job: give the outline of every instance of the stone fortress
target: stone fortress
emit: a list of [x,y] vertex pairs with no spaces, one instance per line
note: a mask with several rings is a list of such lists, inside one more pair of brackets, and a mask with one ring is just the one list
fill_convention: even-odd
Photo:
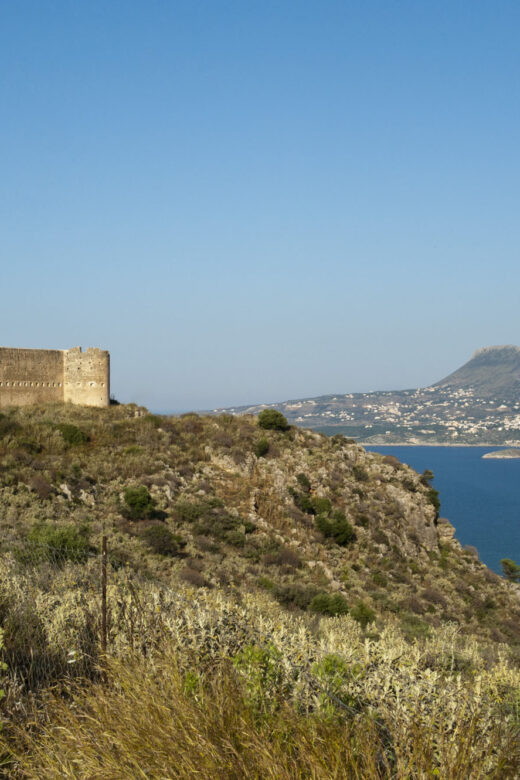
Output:
[[64,350],[43,350],[0,347],[0,407],[53,403],[69,403],[88,406],[107,407],[110,402],[110,356],[108,351],[89,347],[84,353],[80,347]]

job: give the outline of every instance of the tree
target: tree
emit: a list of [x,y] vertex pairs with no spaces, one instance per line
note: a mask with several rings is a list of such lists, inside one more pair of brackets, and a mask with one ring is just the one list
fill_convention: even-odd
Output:
[[520,582],[520,567],[511,559],[505,558],[500,561],[504,575],[506,579],[512,582]]
[[286,418],[282,413],[274,409],[264,409],[258,416],[258,424],[261,428],[273,430],[285,431],[289,429],[289,426]]
[[426,471],[425,469],[420,477],[420,480],[423,485],[429,487],[431,482],[434,478],[434,474],[432,470],[426,469]]

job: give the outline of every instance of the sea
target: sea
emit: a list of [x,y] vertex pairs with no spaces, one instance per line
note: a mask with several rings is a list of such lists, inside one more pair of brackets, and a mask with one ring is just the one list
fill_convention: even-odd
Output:
[[520,564],[520,459],[483,459],[482,454],[505,448],[499,447],[460,446],[455,447],[431,446],[367,446],[366,450],[393,455],[420,473],[429,468],[435,475],[432,484],[439,492],[441,504],[440,516],[448,519],[456,527],[456,538],[464,545],[470,545],[477,548],[480,560],[497,573],[502,573],[500,559],[511,558]]

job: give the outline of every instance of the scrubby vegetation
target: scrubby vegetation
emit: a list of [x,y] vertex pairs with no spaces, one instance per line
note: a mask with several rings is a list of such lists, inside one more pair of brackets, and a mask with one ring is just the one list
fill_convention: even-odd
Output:
[[262,428],[269,430],[285,431],[289,429],[289,426],[286,418],[282,413],[274,409],[264,409],[258,416],[258,425]]
[[520,567],[511,559],[506,558],[501,560],[501,564],[504,575],[509,581],[516,582],[520,581]]
[[[437,519],[438,503],[432,502],[432,472],[419,475],[394,459],[369,453],[351,441],[293,428],[263,428],[259,438],[260,419],[230,416],[162,418],[137,407],[120,405],[101,410],[59,406],[36,407],[5,412],[0,419],[0,522],[3,550],[28,548],[33,556],[38,539],[52,548],[78,550],[98,546],[103,528],[107,536],[111,557],[135,571],[170,584],[187,575],[208,586],[256,590],[262,577],[273,582],[272,596],[298,585],[313,593],[305,608],[318,593],[342,594],[350,610],[361,600],[378,616],[394,615],[413,631],[413,616],[432,627],[455,621],[464,632],[500,641],[516,642],[520,638],[519,607],[511,585],[492,573],[450,536],[450,525]],[[65,437],[62,431],[80,431],[82,436]]]
[[[162,418],[135,406],[114,405],[107,409],[53,406],[13,410],[0,415],[0,626],[4,631],[4,759],[13,777],[95,777],[146,776],[212,777],[217,773],[225,777],[329,777],[333,776],[388,777],[515,777],[520,770],[518,747],[520,609],[513,561],[502,580],[456,542],[450,524],[439,518],[430,472],[420,476],[394,459],[367,453],[353,442],[281,425],[264,426],[254,418],[229,416]],[[100,544],[103,533],[108,538],[107,659],[101,652],[101,581]]]
[[[39,701],[27,703],[31,726],[16,716],[6,723],[0,740],[10,776],[47,778],[134,777],[144,773],[150,778],[177,777],[313,777],[414,778],[431,777],[514,778],[520,770],[518,692],[520,681],[517,659],[510,650],[465,638],[450,624],[410,644],[393,621],[368,634],[351,616],[324,617],[317,625],[302,615],[291,615],[259,595],[245,595],[240,602],[215,590],[195,593],[183,588],[161,590],[149,584],[134,585],[120,578],[112,586],[119,595],[111,637],[112,652],[104,667],[104,677],[85,682],[70,680]],[[71,613],[76,612],[70,586],[63,599]],[[127,616],[139,609],[132,634]],[[46,626],[52,619],[52,611],[42,616]]]

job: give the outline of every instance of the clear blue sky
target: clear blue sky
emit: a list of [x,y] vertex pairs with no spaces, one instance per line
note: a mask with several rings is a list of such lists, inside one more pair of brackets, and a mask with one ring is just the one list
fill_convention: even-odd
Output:
[[32,347],[100,346],[112,350],[113,391],[120,400],[141,402],[156,410],[176,410],[278,400],[333,392],[410,387],[432,383],[464,362],[478,346],[520,342],[520,160],[520,3],[516,0],[379,0],[285,0],[123,0],[18,0],[0,3],[0,345]]

